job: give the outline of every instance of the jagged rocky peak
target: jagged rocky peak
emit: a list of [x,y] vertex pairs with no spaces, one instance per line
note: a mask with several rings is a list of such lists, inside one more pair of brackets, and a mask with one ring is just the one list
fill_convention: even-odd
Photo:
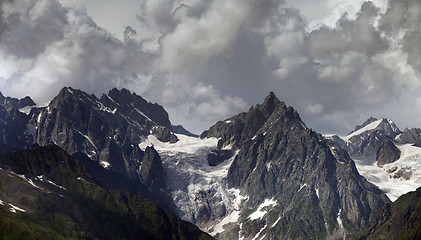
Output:
[[412,128],[410,129],[406,128],[400,135],[396,136],[395,140],[402,144],[410,143],[414,144],[418,146],[421,146],[421,129],[419,128]]
[[265,98],[264,102],[261,106],[257,105],[258,106],[260,107],[261,111],[266,117],[270,116],[275,109],[279,106],[281,105],[285,106],[285,103],[281,102],[276,96],[274,92],[271,91],[267,97]]
[[371,117],[367,119],[363,124],[359,125],[356,126],[353,131],[352,131],[347,135],[349,135],[365,127],[371,123],[375,122],[376,120],[377,122],[377,119],[373,117]]
[[152,133],[162,141],[178,141],[171,131],[171,126],[168,115],[162,107],[148,102],[139,96],[125,89],[120,90],[114,89],[110,91],[110,95],[103,95],[99,100],[95,95],[67,87],[61,90],[48,106],[32,116],[32,122],[37,126],[36,141],[39,145],[56,144],[63,148],[71,154],[79,152],[85,153],[91,159],[99,163],[107,169],[118,172],[133,179],[139,180],[137,172],[142,161],[143,153],[138,146],[144,137]]
[[401,152],[395,145],[391,139],[389,138],[388,137],[378,149],[377,151],[376,158],[378,166],[382,166],[385,164],[392,163],[396,161],[400,158]]
[[288,118],[292,119],[300,125],[300,126],[305,127],[298,114],[292,107],[287,107],[285,103],[279,100],[273,92],[270,92],[268,96],[265,99],[263,104],[258,104],[251,107],[247,113],[241,113],[225,120],[218,122],[208,130],[201,133],[201,138],[212,137],[220,138],[218,145],[219,149],[229,146],[233,149],[237,148],[248,139],[253,138],[257,133],[273,114],[283,115]]
[[378,149],[383,143],[387,138],[395,139],[401,132],[394,122],[391,120],[386,118],[378,119],[371,117],[361,125],[357,126],[348,136],[343,137],[346,143],[342,143],[337,139],[338,144],[345,145],[350,154],[354,156],[366,156],[375,155]]
[[[128,90],[124,88],[120,90],[114,88],[108,92],[108,96],[118,104],[122,108],[127,108],[130,112],[134,108],[142,113],[152,120],[156,125],[163,126],[172,131],[172,126],[169,120],[168,114],[162,106],[156,103],[148,102],[140,96],[135,93],[133,93]],[[101,98],[106,98],[106,95]]]
[[4,106],[6,108],[15,108],[20,109],[29,106],[34,106],[36,105],[34,101],[28,96],[25,97],[21,99],[14,98],[10,97],[5,97],[0,91],[0,105]]
[[[243,211],[237,226],[241,228],[241,234],[236,226],[222,234],[221,238],[234,238],[238,237],[253,238],[258,232],[270,239],[278,237],[284,239],[313,239],[340,238],[353,233],[348,230],[354,228],[358,229],[366,226],[372,212],[389,201],[386,195],[359,175],[354,163],[350,158],[346,151],[333,142],[324,138],[318,133],[306,127],[299,115],[292,107],[288,107],[271,92],[262,105],[256,105],[247,112],[217,123],[202,135],[220,138],[220,147],[232,146],[237,148],[238,153],[230,166],[226,180],[229,187],[239,189],[242,196],[247,196],[247,200],[242,207]],[[265,205],[265,212],[262,217],[256,212]]]
[[367,132],[377,131],[381,131],[385,133],[388,136],[393,138],[402,132],[399,129],[393,121],[387,118],[378,119],[371,117],[365,121],[362,125],[358,125],[353,131],[348,134],[350,135],[354,135],[354,136]]

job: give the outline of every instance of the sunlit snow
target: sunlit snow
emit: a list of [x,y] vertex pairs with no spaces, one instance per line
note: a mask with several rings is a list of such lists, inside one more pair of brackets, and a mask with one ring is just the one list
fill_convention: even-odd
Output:
[[47,182],[53,185],[58,188],[60,188],[64,190],[66,190],[66,188],[55,183],[49,180],[47,180]]
[[340,216],[342,209],[339,209],[337,216],[337,221],[339,225],[339,226],[342,230],[344,227],[343,228],[342,218],[341,220]]
[[27,211],[23,209],[9,203],[10,210],[9,208],[10,212],[15,213],[16,213],[16,211],[26,212]]
[[356,136],[362,134],[362,133],[376,128],[382,121],[382,119],[379,119],[356,131],[344,137],[341,137],[342,139],[347,141],[354,136]]
[[267,211],[268,210],[263,210],[264,208],[275,205],[277,204],[277,200],[276,202],[273,198],[271,199],[265,199],[265,201],[258,207],[256,211],[252,213],[249,217],[252,221],[253,220],[259,219],[266,215]]
[[206,226],[198,226],[214,236],[224,231],[224,226],[228,224],[237,222],[240,216],[240,204],[249,198],[240,194],[240,190],[232,188],[228,190],[225,179],[230,166],[238,152],[235,153],[234,156],[218,165],[213,167],[209,166],[207,160],[207,156],[213,149],[217,149],[218,138],[211,138],[201,139],[180,134],[176,134],[179,140],[175,143],[161,142],[155,136],[150,135],[138,145],[143,151],[149,146],[153,146],[158,152],[162,159],[164,169],[167,175],[167,183],[168,189],[177,208],[177,214],[183,219],[194,223],[194,218],[193,214],[202,203],[197,197],[204,193],[215,193],[210,197],[216,197],[221,199],[226,208],[227,213],[223,219],[213,224]]
[[[376,156],[362,157],[352,157],[360,174],[366,178],[370,182],[377,186],[386,193],[390,200],[394,201],[399,197],[407,192],[414,191],[421,186],[421,148],[413,146],[410,144],[395,144],[401,152],[400,158],[395,163],[386,164],[381,167],[378,166],[376,160]],[[405,177],[399,176],[405,173]]]
[[109,168],[111,165],[111,164],[105,161],[101,161],[100,164],[101,166],[105,168]]
[[[256,240],[260,238],[259,237],[260,235],[267,226],[267,223],[264,227],[263,225],[263,229],[262,227],[260,230],[255,236],[252,240]],[[263,237],[259,239],[263,239],[265,237],[263,236]]]

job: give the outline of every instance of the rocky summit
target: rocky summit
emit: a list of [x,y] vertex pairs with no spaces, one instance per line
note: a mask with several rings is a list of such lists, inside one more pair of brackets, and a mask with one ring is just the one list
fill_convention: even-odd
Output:
[[207,131],[203,132],[202,137],[215,137],[220,139],[218,143],[219,148],[233,148],[239,150],[238,154],[230,166],[227,177],[228,185],[241,190],[241,194],[247,196],[248,200],[244,203],[239,221],[232,225],[220,237],[224,239],[240,238],[251,239],[261,238],[274,239],[318,239],[350,237],[356,232],[367,225],[374,210],[382,206],[389,201],[384,193],[361,177],[349,155],[334,142],[326,139],[314,131],[306,127],[295,110],[279,100],[274,93],[270,93],[266,98],[263,104],[251,107],[249,111],[217,123]]
[[[100,98],[66,86],[59,93],[50,103],[43,106],[36,106],[30,98],[19,99],[6,98],[1,95],[3,103],[0,107],[0,111],[4,112],[1,116],[5,120],[0,122],[0,127],[5,129],[0,145],[4,149],[24,149],[36,144],[42,146],[50,144],[55,144],[61,147],[71,154],[80,153],[86,154],[90,159],[100,164],[104,167],[139,181],[143,181],[142,176],[148,176],[146,181],[150,184],[150,176],[161,176],[155,172],[147,173],[141,166],[144,158],[148,163],[154,159],[149,153],[145,155],[138,145],[146,135],[153,134],[163,142],[176,142],[177,138],[172,132],[171,124],[167,113],[162,106],[148,102],[141,97],[125,89],[113,89],[109,91],[108,95],[104,95]],[[154,171],[152,167],[145,168]]]

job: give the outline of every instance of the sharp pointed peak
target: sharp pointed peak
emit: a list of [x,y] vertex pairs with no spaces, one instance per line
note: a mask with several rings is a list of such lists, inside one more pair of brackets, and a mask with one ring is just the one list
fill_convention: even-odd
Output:
[[266,98],[265,99],[263,104],[257,106],[260,111],[267,117],[271,115],[275,109],[276,109],[280,106],[281,106],[285,107],[285,103],[281,102],[277,97],[273,91],[270,91]]
[[267,96],[266,95],[265,102],[270,101],[276,101],[280,102],[280,101],[277,97],[275,93],[272,91],[271,90]]

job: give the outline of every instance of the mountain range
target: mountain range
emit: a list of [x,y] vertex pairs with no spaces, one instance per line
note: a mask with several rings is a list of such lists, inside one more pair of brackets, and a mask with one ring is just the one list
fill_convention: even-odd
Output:
[[[218,122],[198,136],[190,133],[181,126],[173,126],[166,111],[162,106],[148,102],[140,96],[125,89],[114,89],[99,97],[66,86],[49,104],[37,105],[28,97],[21,99],[0,96],[0,159],[2,179],[0,193],[1,205],[1,221],[9,225],[1,234],[19,237],[29,233],[34,239],[44,235],[50,238],[133,239],[143,235],[153,239],[186,239],[211,238],[193,225],[219,239],[332,239],[375,238],[380,235],[381,225],[395,221],[395,209],[402,195],[415,190],[421,185],[420,145],[421,130],[417,128],[401,130],[389,119],[369,119],[346,136],[324,136],[307,127],[295,110],[281,101],[271,92],[262,103],[251,107],[248,111]],[[104,222],[111,225],[109,231],[101,232],[97,227]],[[415,235],[419,225],[405,225],[407,220],[400,218],[400,225],[413,226]],[[56,219],[58,223],[50,228],[45,226],[50,219]],[[67,207],[60,206],[62,198]],[[381,218],[386,210],[388,218]]]

